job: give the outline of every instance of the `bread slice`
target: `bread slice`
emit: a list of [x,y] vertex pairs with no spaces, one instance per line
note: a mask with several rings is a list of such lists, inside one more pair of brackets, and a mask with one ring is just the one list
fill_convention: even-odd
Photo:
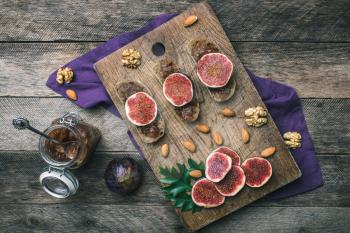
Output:
[[[212,88],[206,87],[212,99],[216,102],[223,102],[228,100],[234,95],[236,87],[236,83],[232,76],[230,80],[224,87],[218,88]],[[218,48],[212,43],[204,39],[198,39],[191,42],[191,54],[196,61],[197,61],[203,56],[206,54],[211,53],[216,53],[220,52]]]
[[[161,138],[164,136],[165,130],[165,122],[161,115],[159,111],[158,110],[157,117],[157,118],[151,123],[145,126],[137,126],[133,125],[136,129],[142,141],[149,144],[152,143],[156,142]],[[127,82],[121,82],[117,84],[116,88],[118,97],[122,102],[123,103],[125,103],[128,98],[129,97],[134,94],[138,92],[145,92],[151,95],[151,92],[143,85],[139,82],[134,81],[131,81]]]
[[[174,109],[175,112],[179,117],[182,121],[193,122],[197,120],[199,116],[200,110],[200,106],[199,102],[196,97],[195,88],[193,91],[194,95],[192,101],[184,106],[178,107],[171,105]],[[168,77],[170,74],[175,73],[181,73],[180,69],[177,66],[170,58],[166,58],[159,61],[155,68],[157,75],[160,79],[161,83],[163,83],[167,76]],[[190,79],[192,78],[187,75],[186,75],[192,82],[193,89],[194,87],[193,81]]]

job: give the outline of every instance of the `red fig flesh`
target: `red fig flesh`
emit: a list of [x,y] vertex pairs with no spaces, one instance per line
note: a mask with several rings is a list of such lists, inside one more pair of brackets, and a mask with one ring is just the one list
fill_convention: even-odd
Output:
[[195,204],[206,208],[216,207],[221,205],[225,202],[225,197],[220,194],[215,187],[215,184],[211,181],[205,178],[199,180],[193,185],[191,193],[192,199]]
[[229,156],[219,152],[214,152],[208,156],[206,160],[206,165],[205,174],[208,179],[214,182],[218,182],[222,180],[229,171],[231,168],[232,164],[232,160]]
[[126,115],[129,121],[135,125],[140,126],[144,126],[149,124],[153,122],[155,119],[157,115],[157,105],[155,101],[151,96],[144,92],[137,92],[129,97],[126,101],[125,103],[125,107]]
[[244,161],[241,166],[246,176],[246,184],[250,187],[256,188],[262,186],[268,182],[272,175],[272,167],[269,161],[263,158],[259,157],[254,157]]

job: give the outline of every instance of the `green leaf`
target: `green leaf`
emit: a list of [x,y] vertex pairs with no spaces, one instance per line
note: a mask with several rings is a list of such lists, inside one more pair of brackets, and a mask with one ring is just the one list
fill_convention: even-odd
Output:
[[175,187],[177,186],[175,185],[169,185],[171,186],[162,187],[162,190],[167,193],[171,193],[169,192]]
[[168,168],[164,167],[165,168],[161,167],[160,168],[160,174],[166,177],[171,176],[171,174]]
[[183,211],[187,211],[192,209],[194,204],[192,201],[193,200],[189,200],[185,201],[183,205],[181,210]]
[[178,166],[181,175],[183,175],[186,169],[185,165],[183,164],[177,163],[177,168]]
[[195,203],[192,208],[192,213],[200,212],[203,208],[204,207],[197,206]]
[[182,180],[187,183],[190,183],[190,178],[191,178],[189,174],[191,172],[188,170],[184,173],[183,178]]
[[179,177],[179,179],[181,174],[177,171],[175,167],[174,166],[171,170],[171,176],[174,177]]
[[187,187],[188,186],[180,185],[182,186],[177,186],[177,187],[172,189],[170,192],[171,194],[172,192],[173,197],[175,197],[180,193],[184,191],[186,191]]
[[189,163],[190,168],[195,168],[196,167],[196,163],[193,159],[189,158],[188,161],[188,165]]
[[198,164],[198,169],[204,171],[205,170],[205,166],[203,162],[200,162],[199,166]]
[[182,208],[184,204],[186,201],[187,200],[181,199],[177,199],[175,203],[175,207],[178,208]]
[[175,183],[180,179],[171,177],[167,177],[159,180],[161,181],[159,182],[166,184],[173,184]]
[[193,170],[201,170],[204,175],[204,166],[203,162],[197,163],[189,157],[188,161],[189,167],[188,169],[184,164],[177,163],[174,167],[170,168],[164,167],[159,166],[160,174],[165,177],[159,180],[165,185],[161,187],[164,193],[166,198],[172,202],[175,207],[181,209],[181,211],[187,211],[192,210],[193,213],[200,211],[202,208],[196,205],[193,201],[191,195],[187,194],[192,190],[191,178],[192,180],[193,178],[189,176],[189,172]]

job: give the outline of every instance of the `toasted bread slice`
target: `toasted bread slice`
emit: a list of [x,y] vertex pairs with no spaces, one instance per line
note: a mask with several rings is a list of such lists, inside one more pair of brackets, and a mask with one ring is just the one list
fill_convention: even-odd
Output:
[[178,116],[179,116],[181,120],[189,122],[193,122],[197,120],[199,116],[200,110],[200,106],[199,102],[195,99],[189,103],[183,106],[179,107],[175,107],[175,111]]
[[[136,129],[142,141],[146,143],[153,143],[157,141],[162,137],[164,136],[165,130],[165,123],[159,111],[158,110],[157,117],[152,123],[151,123],[145,126],[134,126]],[[149,94],[151,94],[151,93],[145,86],[138,82],[134,81],[129,81],[131,82],[122,82],[117,84],[117,94],[119,99],[124,103],[125,103],[129,96],[130,96],[138,92],[145,92]]]
[[227,84],[223,87],[219,88],[208,88],[209,93],[212,99],[217,102],[223,102],[228,100],[234,95],[236,87],[236,82],[235,80],[231,78]]
[[[236,83],[232,76],[230,80],[224,87],[218,88],[211,88],[207,87],[207,89],[212,99],[217,102],[223,102],[228,100],[234,95],[236,87]],[[197,62],[203,55],[210,53],[216,53],[220,52],[218,48],[212,43],[206,40],[205,40],[197,39],[199,40],[194,40],[191,44],[191,54]]]
[[[200,111],[200,106],[199,102],[196,98],[195,89],[193,91],[194,95],[192,101],[189,103],[183,106],[179,107],[171,106],[174,108],[175,112],[179,117],[182,121],[192,122],[198,119]],[[168,77],[170,74],[175,73],[181,73],[179,69],[176,65],[171,59],[167,58],[166,58],[162,60],[156,65],[155,70],[162,83],[163,83],[167,76]],[[193,82],[190,77],[186,75],[192,82],[194,89],[194,85]]]

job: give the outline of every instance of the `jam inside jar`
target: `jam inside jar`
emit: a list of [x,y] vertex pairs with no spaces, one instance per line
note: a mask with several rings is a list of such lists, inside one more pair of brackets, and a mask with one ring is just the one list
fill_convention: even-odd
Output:
[[79,168],[86,163],[92,154],[93,154],[100,139],[101,135],[100,131],[95,127],[85,122],[75,113],[68,113],[62,117],[54,120],[51,124],[44,132],[53,138],[61,142],[67,142],[64,144],[57,144],[43,137],[40,138],[39,143],[39,150],[43,159],[50,165],[54,167],[73,169]]

